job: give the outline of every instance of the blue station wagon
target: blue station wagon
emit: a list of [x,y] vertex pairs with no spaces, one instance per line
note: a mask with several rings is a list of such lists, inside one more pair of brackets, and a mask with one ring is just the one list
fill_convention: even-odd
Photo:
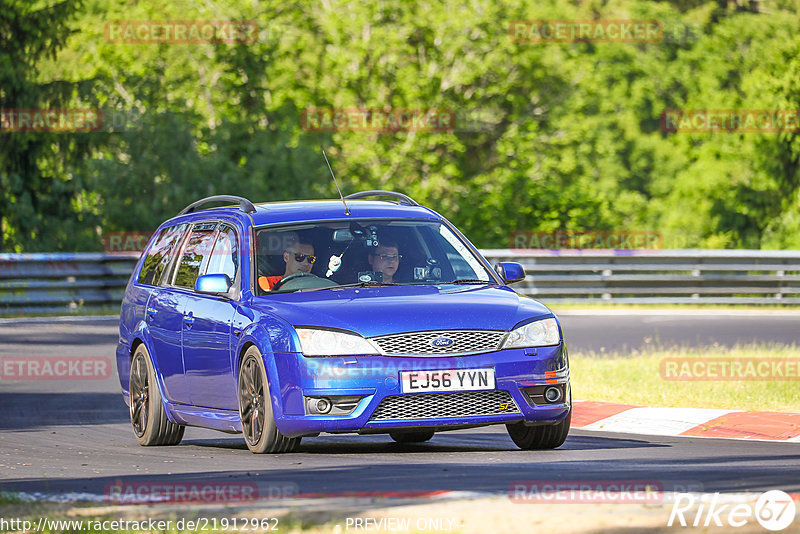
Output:
[[546,306],[507,287],[526,276],[520,263],[498,263],[493,267],[447,219],[402,194],[388,191],[366,191],[335,200],[253,203],[244,198],[224,195],[198,200],[157,229],[138,262],[125,291],[120,318],[120,338],[116,354],[120,381],[136,439],[144,446],[179,444],[188,425],[241,434],[253,453],[274,453],[295,451],[302,438],[327,433],[386,433],[399,443],[425,442],[441,431],[504,424],[513,442],[522,449],[552,449],[564,443],[570,427],[571,397],[567,349],[558,319]]

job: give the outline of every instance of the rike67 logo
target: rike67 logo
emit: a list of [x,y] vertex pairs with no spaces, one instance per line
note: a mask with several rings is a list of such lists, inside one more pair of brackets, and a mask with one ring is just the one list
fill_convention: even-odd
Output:
[[667,526],[679,525],[684,527],[688,526],[697,527],[721,526],[740,527],[754,519],[764,528],[771,531],[780,531],[792,524],[796,513],[796,505],[791,495],[779,490],[770,490],[759,496],[754,505],[750,502],[720,502],[720,493],[714,493],[709,502],[698,494],[678,494],[673,505]]

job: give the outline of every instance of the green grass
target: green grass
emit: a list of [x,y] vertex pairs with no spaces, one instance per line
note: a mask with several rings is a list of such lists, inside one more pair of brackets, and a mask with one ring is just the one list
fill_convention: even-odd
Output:
[[13,505],[22,504],[26,502],[26,501],[19,497],[17,494],[8,492],[0,492],[0,505]]
[[749,380],[727,381],[674,381],[662,379],[660,365],[663,358],[800,358],[800,347],[793,345],[742,345],[731,349],[716,347],[694,348],[654,348],[632,354],[579,352],[570,354],[571,379],[574,399],[578,400],[603,401],[648,406],[693,407],[728,409],[751,411],[775,411],[800,413],[800,396],[797,391],[800,384],[797,380],[781,380],[759,381]]

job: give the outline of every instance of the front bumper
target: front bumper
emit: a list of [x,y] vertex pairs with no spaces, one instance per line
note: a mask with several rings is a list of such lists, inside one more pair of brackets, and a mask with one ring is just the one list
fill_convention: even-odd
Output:
[[[532,349],[510,349],[476,355],[452,357],[387,357],[383,356],[307,357],[297,353],[274,354],[281,404],[275,415],[277,427],[285,435],[291,437],[321,433],[379,433],[406,428],[426,428],[442,430],[496,424],[523,422],[527,424],[555,424],[567,417],[570,409],[569,372],[566,346],[562,344]],[[400,372],[410,370],[427,370],[478,369],[491,368],[495,370],[495,390],[452,394],[441,392],[402,394]],[[440,408],[429,410],[422,417],[374,418],[376,410],[386,398],[407,397],[400,400],[411,407],[415,403],[407,398],[417,396],[452,395],[433,399]],[[307,415],[306,397],[354,396],[362,397],[352,412],[346,415]],[[560,402],[549,404],[536,401],[527,393],[533,386],[556,385],[565,392]],[[476,413],[464,415],[465,410],[456,410],[457,415],[447,413],[453,402],[472,403],[479,399],[482,407]],[[491,395],[472,395],[491,391],[508,393]],[[493,402],[498,408],[492,411]],[[506,403],[509,399],[513,406]]]

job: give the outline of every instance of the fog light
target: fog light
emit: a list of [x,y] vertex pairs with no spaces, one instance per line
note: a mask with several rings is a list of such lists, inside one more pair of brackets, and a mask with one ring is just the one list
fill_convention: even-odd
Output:
[[562,396],[561,389],[554,387],[549,387],[544,391],[544,396],[547,402],[551,403],[555,403],[561,400]]
[[317,412],[323,414],[327,414],[331,408],[331,404],[329,400],[325,398],[321,398],[316,401],[316,405],[315,407]]
[[304,397],[305,411],[305,415],[318,416],[338,416],[351,414],[356,408],[361,400],[363,399],[364,395],[332,395],[325,397]]

